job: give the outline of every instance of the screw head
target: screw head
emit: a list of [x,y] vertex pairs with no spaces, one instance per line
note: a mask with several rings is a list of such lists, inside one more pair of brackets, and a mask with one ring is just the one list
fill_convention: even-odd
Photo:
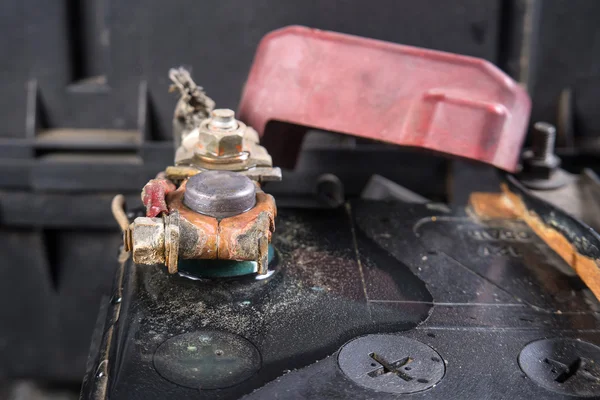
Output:
[[189,208],[196,212],[218,218],[224,218],[240,214],[252,208],[256,203],[256,187],[250,179],[243,175],[235,172],[214,170],[215,171],[206,171],[193,176],[187,181],[186,186],[183,203]]
[[445,364],[441,355],[429,346],[417,340],[395,335],[381,335],[362,336],[349,342],[339,351],[338,364],[340,368],[347,377],[359,385],[366,388],[389,393],[406,394],[418,392],[429,389],[439,383],[445,374]]
[[565,338],[555,338],[535,341],[526,345],[519,354],[518,360],[520,368],[532,381],[548,390],[565,395],[587,397],[600,396],[600,347],[584,341]]

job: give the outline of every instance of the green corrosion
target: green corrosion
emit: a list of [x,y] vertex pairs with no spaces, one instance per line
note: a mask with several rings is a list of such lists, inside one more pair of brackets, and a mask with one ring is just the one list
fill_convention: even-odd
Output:
[[[180,259],[178,265],[178,270],[185,274],[202,278],[222,278],[242,276],[256,273],[258,269],[258,265],[256,261],[213,260]],[[275,256],[275,251],[272,245],[269,245],[268,252],[268,262],[270,266]]]

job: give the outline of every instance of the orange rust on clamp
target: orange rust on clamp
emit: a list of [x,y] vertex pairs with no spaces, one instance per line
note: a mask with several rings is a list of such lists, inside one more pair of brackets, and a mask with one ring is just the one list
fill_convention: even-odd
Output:
[[257,189],[256,200],[256,205],[251,209],[241,214],[219,220],[213,217],[197,213],[183,204],[183,199],[187,180],[184,181],[177,190],[168,194],[166,199],[170,211],[178,210],[180,217],[180,258],[187,259],[215,259],[245,261],[257,261],[259,274],[264,274],[267,270],[268,245],[275,227],[276,205],[272,196]]
[[166,201],[170,212],[178,209],[180,216],[180,258],[187,259],[217,259],[218,251],[218,220],[212,217],[197,213],[183,204],[183,199],[185,191],[187,180],[185,180],[176,191],[167,194]]
[[274,219],[276,215],[276,207],[275,202],[272,196],[261,191],[256,194],[257,201],[255,207],[244,213],[227,218],[222,219],[219,224],[219,234],[218,259],[245,260],[256,260],[258,264],[258,273],[263,274],[267,272],[268,262],[268,245],[271,240],[271,236],[275,228]]

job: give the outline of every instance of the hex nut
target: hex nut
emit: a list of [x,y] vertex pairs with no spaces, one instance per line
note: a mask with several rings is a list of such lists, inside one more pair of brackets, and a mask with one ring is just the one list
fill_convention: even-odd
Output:
[[560,167],[560,159],[554,155],[549,156],[547,160],[540,160],[536,159],[532,151],[526,151],[523,155],[523,168],[522,173],[533,179],[550,179],[555,171]]
[[132,224],[132,253],[134,263],[148,265],[161,264],[165,264],[165,226],[162,218],[137,217]]
[[[242,123],[234,119],[232,110],[223,110],[219,109],[212,112],[212,117],[202,122],[199,128],[199,138],[196,148],[197,152],[203,154],[209,154],[220,157],[224,157],[237,155],[242,152],[244,133],[247,127]],[[224,113],[224,111],[231,111],[231,113]]]

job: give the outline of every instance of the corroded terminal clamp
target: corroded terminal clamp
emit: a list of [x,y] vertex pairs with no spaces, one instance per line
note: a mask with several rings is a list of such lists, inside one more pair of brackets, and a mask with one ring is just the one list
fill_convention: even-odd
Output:
[[[124,231],[125,249],[132,252],[134,263],[148,265],[165,264],[171,274],[178,272],[179,259],[194,260],[217,260],[256,261],[256,273],[267,274],[269,246],[275,227],[276,207],[274,197],[262,191],[261,182],[281,180],[281,169],[272,167],[272,160],[266,149],[259,144],[259,137],[256,131],[235,118],[234,111],[227,109],[213,109],[214,103],[193,82],[185,69],[171,70],[171,76],[182,95],[175,112],[174,125],[175,141],[180,144],[175,153],[175,163],[146,184],[142,191],[142,200],[146,208],[146,216],[137,218],[128,226],[123,226],[122,218],[118,219]],[[198,104],[203,98],[206,104]]]
[[175,181],[186,178],[195,174],[202,170],[220,170],[235,171],[259,182],[281,180],[281,169],[272,166],[272,159],[264,147],[260,146],[258,133],[253,129],[235,118],[234,111],[227,109],[217,109],[212,111],[211,117],[201,122],[198,127],[188,132],[183,132],[181,145],[177,150],[175,156],[175,166],[168,167],[166,171],[167,177]]
[[[272,196],[263,192],[258,184],[242,174],[229,171],[205,171],[183,181],[176,190],[166,194],[167,212],[163,212],[161,217],[138,217],[130,226],[131,234],[131,246],[134,262],[138,264],[166,264],[170,273],[178,272],[178,258],[187,259],[257,261],[257,273],[262,274],[267,272],[268,246],[275,227],[276,205]],[[148,184],[155,187],[157,179]]]

